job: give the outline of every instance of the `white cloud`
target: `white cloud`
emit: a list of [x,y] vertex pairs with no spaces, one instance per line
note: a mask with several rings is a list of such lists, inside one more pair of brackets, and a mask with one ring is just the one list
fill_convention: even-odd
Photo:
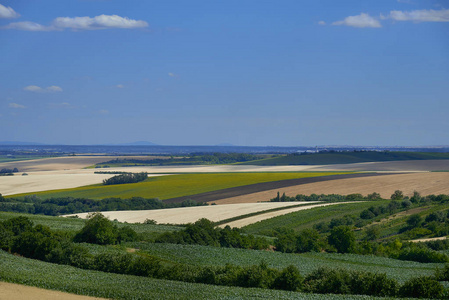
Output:
[[121,89],[125,87],[123,84],[120,84],[116,85],[116,87]]
[[171,77],[172,77],[176,78],[179,77],[177,74],[170,72],[167,74]]
[[34,22],[24,21],[26,22],[17,22],[11,23],[5,26],[1,27],[3,29],[11,29],[27,31],[49,31],[54,30],[53,28],[45,26],[42,25]]
[[326,25],[326,22],[324,21],[319,21],[318,24],[321,25]]
[[22,109],[26,108],[25,106],[20,104],[14,103],[9,103],[9,107],[12,108],[18,109]]
[[21,15],[16,12],[10,7],[6,7],[0,4],[0,18],[16,18],[20,16]]
[[344,20],[340,21],[333,22],[332,25],[341,25],[354,27],[363,28],[369,27],[370,28],[377,28],[382,27],[382,26],[378,20],[365,13],[361,13],[360,15],[346,17]]
[[391,19],[397,21],[402,21],[425,22],[449,22],[449,9],[434,10],[424,10],[402,11],[390,11],[389,15],[381,17],[384,19]]
[[149,26],[147,22],[140,20],[135,20],[125,17],[121,17],[117,15],[103,15],[105,14],[93,17],[59,17],[53,20],[52,24],[49,26],[42,25],[34,22],[19,22],[11,23],[0,28],[5,29],[12,29],[30,31],[57,31],[66,29],[79,30],[93,30],[117,28],[127,29],[131,29],[147,27]]
[[117,15],[99,15],[101,16],[89,17],[58,17],[53,21],[52,26],[56,28],[63,29],[67,28],[75,30],[92,30],[112,28],[117,28],[130,29],[137,28],[148,27],[148,23],[144,21],[130,19],[126,17],[121,17]]
[[61,87],[57,86],[49,86],[51,87],[47,87],[46,90],[50,92],[61,92],[64,90]]
[[48,105],[52,108],[59,108],[70,109],[75,108],[75,107],[71,105],[72,104],[65,102],[61,102],[63,103],[49,103]]
[[61,87],[57,86],[50,86],[45,89],[42,88],[38,86],[34,85],[31,85],[26,87],[25,86],[24,90],[34,92],[62,92],[63,90]]
[[33,85],[32,85],[25,87],[24,90],[34,92],[41,92],[44,90],[41,87]]
[[101,109],[103,110],[99,110],[99,113],[104,115],[109,114],[109,111],[105,109]]

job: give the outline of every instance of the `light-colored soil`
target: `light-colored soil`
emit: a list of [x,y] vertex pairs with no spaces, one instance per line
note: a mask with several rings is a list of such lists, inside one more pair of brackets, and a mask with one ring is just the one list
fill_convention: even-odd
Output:
[[[212,205],[204,206],[166,209],[152,210],[128,211],[116,211],[100,212],[111,220],[116,219],[121,222],[136,223],[141,223],[148,219],[155,220],[157,223],[182,224],[192,223],[202,218],[206,218],[214,222],[216,222],[244,215],[282,207],[288,207],[296,205],[313,203],[315,202],[273,202],[269,203],[248,203],[224,205]],[[81,213],[79,214],[67,215],[64,217],[76,215],[82,218],[86,218],[89,213]]]
[[395,219],[396,219],[412,215],[413,214],[417,214],[428,209],[428,207],[420,207],[418,208],[410,209],[390,216],[387,218],[381,219],[380,221],[376,222],[374,222],[365,226],[365,227],[369,227],[386,223]]
[[[23,176],[19,174],[12,176],[4,176],[0,177],[0,193],[4,196],[25,193],[29,193],[41,191],[61,189],[72,188],[89,185],[102,183],[104,179],[106,179],[116,175],[114,174],[93,174],[97,169],[79,169],[77,170],[42,171],[40,172],[29,172],[27,176]],[[161,176],[159,175],[148,175],[151,176]]]
[[275,217],[298,211],[310,209],[318,207],[348,203],[349,202],[340,202],[336,203],[323,203],[319,204],[309,205],[285,209],[278,211],[270,212],[250,217],[234,221],[224,224],[220,225],[220,227],[224,227],[228,225],[232,228],[232,227],[236,227],[240,228],[257,222],[269,219]]
[[4,282],[0,282],[0,300],[64,300],[84,300],[105,299],[78,295],[61,292],[60,291],[48,290],[34,287],[17,284],[8,283]]
[[264,201],[268,201],[276,196],[277,192],[284,193],[289,196],[294,196],[298,194],[303,194],[307,195],[314,194],[339,194],[344,195],[358,193],[365,195],[375,192],[379,193],[384,198],[389,199],[395,190],[401,190],[405,195],[412,196],[414,191],[419,191],[421,195],[438,194],[449,194],[449,172],[424,172],[422,173],[399,174],[391,175],[370,177],[343,179],[306,184],[266,191],[235,197],[219,200],[214,202],[218,204],[249,203]]
[[320,171],[332,171],[336,170],[341,171],[359,171],[392,172],[414,172],[437,171],[449,171],[449,160],[407,160],[405,161],[375,162],[360,163],[348,164],[341,164],[318,166],[312,166],[311,170]]
[[445,240],[448,238],[446,237],[437,237],[433,238],[426,238],[411,240],[408,241],[411,242],[416,243],[421,242],[426,242],[440,240]]

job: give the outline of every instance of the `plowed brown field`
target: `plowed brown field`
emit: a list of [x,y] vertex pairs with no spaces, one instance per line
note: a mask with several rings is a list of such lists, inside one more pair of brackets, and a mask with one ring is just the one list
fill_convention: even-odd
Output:
[[449,194],[449,172],[428,172],[424,173],[399,174],[380,176],[342,179],[340,179],[322,182],[310,183],[259,192],[235,197],[230,197],[212,202],[218,204],[247,203],[263,201],[268,201],[276,196],[277,192],[284,193],[289,196],[294,196],[298,194],[303,194],[307,195],[314,194],[339,194],[344,195],[358,193],[365,195],[375,192],[380,193],[382,197],[388,199],[395,190],[401,190],[406,195],[411,196],[415,190],[421,193],[421,195],[438,194]]

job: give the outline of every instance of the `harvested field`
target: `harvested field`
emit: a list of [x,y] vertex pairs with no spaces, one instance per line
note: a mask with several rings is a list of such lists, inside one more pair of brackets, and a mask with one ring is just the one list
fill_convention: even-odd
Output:
[[329,171],[334,170],[345,171],[362,171],[385,172],[415,172],[438,171],[449,171],[449,160],[408,160],[406,161],[399,161],[377,162],[356,163],[350,164],[323,165],[319,166],[314,166],[309,170],[318,171]]
[[[223,205],[215,205],[194,207],[190,207],[167,209],[152,210],[130,211],[114,211],[100,212],[105,216],[112,220],[116,219],[121,222],[135,223],[139,222],[139,223],[143,222],[147,219],[155,220],[158,223],[183,224],[192,223],[202,218],[206,218],[214,222],[220,221],[240,216],[272,209],[285,207],[286,208],[297,205],[315,203],[317,202],[274,202],[272,203],[250,203]],[[81,213],[79,214],[67,215],[63,217],[76,215],[82,218],[86,218],[89,213]]]
[[[30,193],[49,190],[72,188],[89,185],[102,183],[103,180],[114,176],[114,174],[94,174],[93,168],[88,170],[51,171],[43,172],[31,172],[26,176],[21,176],[20,174],[13,176],[5,176],[0,179],[0,193],[4,196],[25,193]],[[150,176],[160,176],[158,175],[147,175]]]
[[417,243],[422,242],[427,242],[441,240],[445,240],[448,238],[446,237],[437,237],[433,238],[424,238],[412,240],[409,240],[409,242]]
[[105,298],[100,298],[84,296],[61,292],[60,291],[48,290],[35,287],[28,286],[17,284],[2,282],[0,282],[0,300],[21,300],[25,299],[30,300],[86,300],[103,299]]
[[397,174],[393,174],[382,176],[376,176],[355,178],[339,179],[327,181],[311,183],[269,190],[240,196],[221,199],[213,202],[217,204],[248,203],[252,203],[262,201],[268,201],[276,196],[277,192],[284,193],[289,196],[294,196],[298,194],[303,194],[307,195],[314,194],[339,194],[344,195],[358,193],[365,195],[375,192],[380,193],[383,198],[389,199],[396,189],[403,191],[404,195],[411,196],[415,190],[421,193],[421,195],[438,194],[449,194],[449,173],[445,172],[427,172],[425,173]]
[[[224,227],[228,225],[231,227],[236,227],[240,228],[257,222],[269,219],[275,217],[298,211],[310,209],[314,208],[340,204],[349,203],[350,202],[338,202],[336,203],[325,203],[310,205],[301,206],[299,207],[289,208],[277,211],[269,212],[234,221],[220,225],[220,227]],[[307,202],[310,203],[312,202]]]

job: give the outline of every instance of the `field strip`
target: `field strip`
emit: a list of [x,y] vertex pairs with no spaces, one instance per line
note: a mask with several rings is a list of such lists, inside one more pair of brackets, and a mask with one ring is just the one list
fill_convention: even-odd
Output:
[[354,203],[352,202],[336,202],[334,203],[324,203],[311,205],[307,205],[298,207],[284,209],[282,210],[265,213],[250,217],[234,221],[220,225],[220,227],[230,226],[231,227],[236,227],[240,228],[254,223],[275,217],[279,216],[298,211],[310,209],[318,207],[330,206],[331,205],[341,204]]
[[[226,204],[245,203],[245,201],[230,203],[226,203],[219,200],[239,196],[245,197],[249,194],[257,193],[263,191],[269,191],[271,196],[270,198],[264,197],[254,201],[247,201],[252,203],[264,201],[268,201],[276,195],[278,189],[287,187],[319,182],[326,182],[340,179],[364,177],[381,176],[391,175],[390,173],[386,174],[380,173],[357,173],[353,174],[347,174],[331,175],[312,177],[290,179],[252,184],[248,185],[224,189],[199,194],[167,199],[163,201],[167,203],[180,203],[188,199],[198,202],[214,202],[217,204]],[[273,190],[277,191],[272,196]]]
[[[225,220],[243,215],[284,207],[286,208],[303,204],[315,203],[319,202],[278,202],[256,203],[249,203],[222,205],[214,205],[166,209],[130,211],[110,211],[100,212],[111,220],[116,219],[121,222],[135,223],[139,223],[143,222],[147,219],[155,220],[157,223],[168,224],[183,224],[192,223],[202,218],[206,218],[214,222]],[[64,215],[63,217],[73,216],[76,215],[81,218],[86,218],[89,213],[78,213],[80,214]]]
[[[30,193],[51,190],[55,190],[73,188],[95,184],[99,184],[103,182],[103,180],[115,176],[115,174],[94,174],[93,171],[85,170],[80,170],[74,174],[67,171],[32,172],[28,173],[28,176],[14,175],[16,176],[2,176],[0,179],[0,192],[3,196],[26,193]],[[164,174],[159,174],[155,175],[148,175],[149,177],[154,176],[161,176]]]
[[321,182],[315,182],[256,192],[249,194],[231,197],[224,197],[213,202],[217,204],[250,203],[260,201],[268,201],[276,196],[277,192],[284,193],[289,196],[294,196],[298,194],[303,194],[307,195],[314,194],[336,194],[345,195],[357,193],[365,195],[375,192],[379,193],[384,198],[388,200],[395,190],[401,190],[407,196],[412,196],[414,191],[419,191],[421,195],[440,194],[449,194],[449,173],[445,172],[424,172],[422,173],[394,174],[390,174],[383,176],[336,179],[331,181]]
[[441,240],[445,240],[448,238],[445,236],[443,237],[427,238],[417,239],[413,240],[409,240],[409,242],[416,243],[423,242],[427,242]]
[[34,287],[18,284],[9,283],[0,281],[0,300],[21,300],[25,299],[30,300],[84,300],[105,299],[103,298],[99,298],[79,295],[73,294],[52,290],[48,290],[40,288]]

